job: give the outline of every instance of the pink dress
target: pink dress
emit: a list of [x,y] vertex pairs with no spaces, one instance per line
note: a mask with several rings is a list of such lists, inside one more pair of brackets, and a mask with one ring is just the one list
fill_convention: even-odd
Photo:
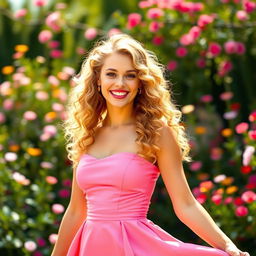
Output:
[[182,242],[171,235],[147,218],[147,213],[149,208],[150,200],[160,173],[158,167],[142,157],[132,152],[120,152],[101,159],[96,158],[88,154],[84,154],[80,159],[77,169],[76,179],[79,186],[86,195],[87,203],[87,217],[76,234],[72,242],[68,251],[67,256],[192,256],[228,256],[228,254],[221,250],[206,246]]

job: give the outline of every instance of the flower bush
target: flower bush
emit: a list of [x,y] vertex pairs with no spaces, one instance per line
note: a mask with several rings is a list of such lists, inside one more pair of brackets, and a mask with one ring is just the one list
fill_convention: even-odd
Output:
[[[110,17],[97,25],[87,23],[87,16],[78,9],[71,8],[73,4],[42,0],[33,1],[33,9],[26,2],[18,9],[13,9],[7,1],[3,1],[0,5],[1,20],[6,28],[14,28],[0,31],[3,40],[8,47],[0,52],[1,57],[0,94],[1,105],[0,112],[0,177],[1,181],[0,192],[4,196],[0,198],[0,255],[49,255],[53,245],[56,241],[58,228],[69,199],[71,186],[72,170],[70,162],[66,159],[65,144],[61,125],[66,116],[65,105],[69,88],[73,86],[72,77],[78,69],[84,55],[97,39],[122,32],[130,34],[156,53],[160,60],[166,67],[166,76],[173,84],[171,85],[174,96],[184,116],[183,122],[191,138],[193,162],[185,165],[186,174],[194,196],[207,210],[220,227],[241,247],[253,254],[252,249],[256,247],[255,241],[256,231],[256,159],[255,155],[256,139],[256,112],[254,83],[255,79],[254,65],[256,50],[254,46],[256,1],[244,0],[223,0],[207,1],[161,0],[140,1],[135,9],[126,15],[117,10]],[[199,238],[178,221],[170,209],[170,200],[161,178],[159,178],[148,217],[182,241],[199,242]],[[7,42],[5,38],[14,38],[12,43]]]

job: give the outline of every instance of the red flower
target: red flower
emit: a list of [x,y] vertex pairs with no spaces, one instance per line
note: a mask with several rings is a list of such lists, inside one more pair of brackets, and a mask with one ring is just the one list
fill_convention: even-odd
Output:
[[250,173],[252,171],[252,167],[249,165],[245,166],[241,166],[241,170],[240,168],[241,172],[241,173],[246,174]]
[[247,215],[248,213],[248,209],[244,206],[240,206],[236,208],[235,212],[236,216],[241,217],[243,217]]

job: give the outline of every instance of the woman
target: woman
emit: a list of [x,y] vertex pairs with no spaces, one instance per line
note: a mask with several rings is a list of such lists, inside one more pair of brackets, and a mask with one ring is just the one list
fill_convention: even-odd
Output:
[[[67,146],[68,156],[73,163],[73,179],[71,199],[60,226],[58,238],[51,256],[73,256],[100,256],[104,255],[119,256],[161,256],[173,255],[186,256],[190,255],[203,256],[213,255],[218,256],[248,256],[248,252],[241,252],[233,243],[218,227],[205,210],[192,195],[185,177],[181,161],[190,161],[188,139],[185,134],[184,127],[180,124],[181,114],[172,101],[167,81],[163,77],[164,67],[159,64],[154,54],[144,49],[142,45],[128,35],[119,34],[97,44],[87,57],[82,66],[80,74],[76,80],[77,85],[73,87],[70,93],[68,107],[68,118],[64,121],[65,136],[69,142]],[[212,247],[182,242],[166,232],[146,217],[151,197],[157,180],[161,174],[177,216],[183,222]]]

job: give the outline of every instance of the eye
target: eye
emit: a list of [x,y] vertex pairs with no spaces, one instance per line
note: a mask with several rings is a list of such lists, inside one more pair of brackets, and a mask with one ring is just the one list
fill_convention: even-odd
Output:
[[132,74],[127,74],[127,77],[132,79],[135,78],[136,78],[136,74],[134,74],[130,73]]
[[109,72],[105,74],[110,77],[115,77],[117,75],[113,72]]

